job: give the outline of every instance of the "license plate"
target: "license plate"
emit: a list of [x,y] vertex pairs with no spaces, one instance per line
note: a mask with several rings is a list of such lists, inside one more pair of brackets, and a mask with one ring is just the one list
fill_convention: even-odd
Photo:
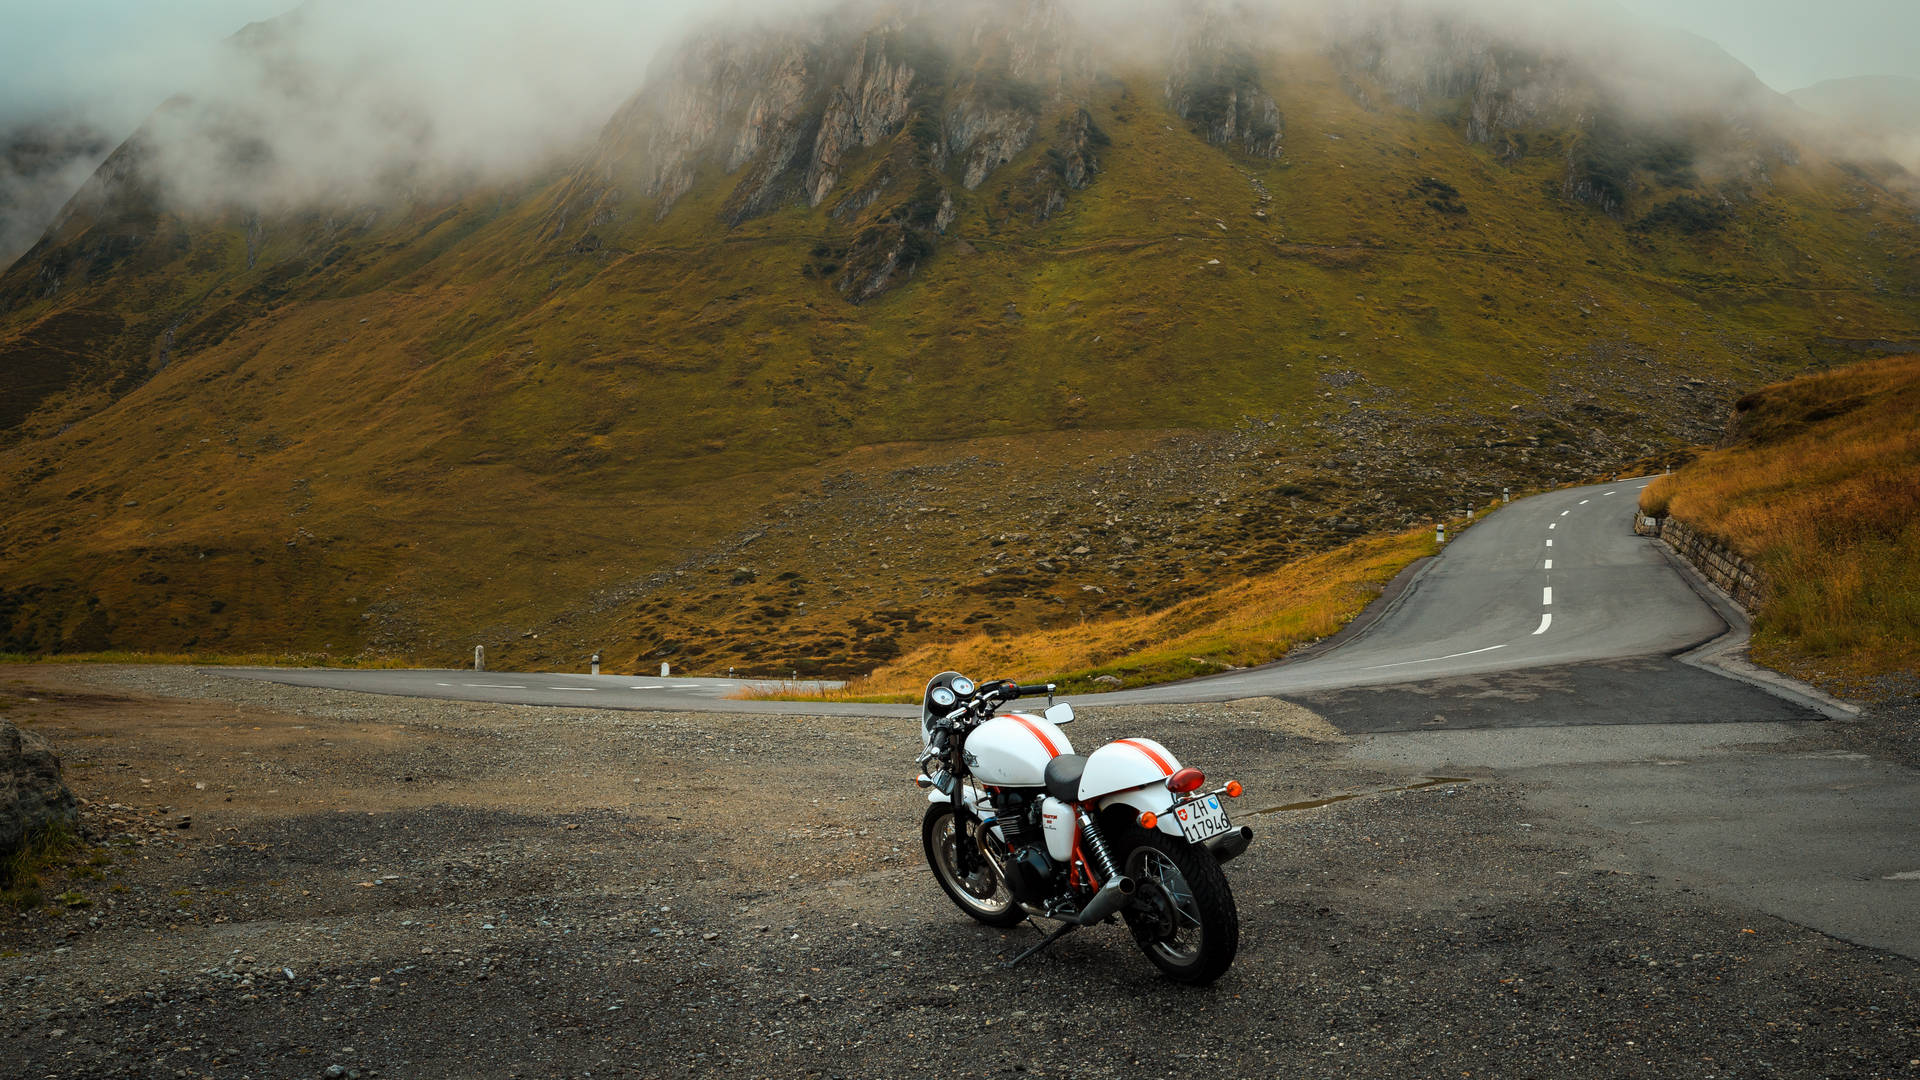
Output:
[[1174,813],[1188,842],[1199,842],[1228,831],[1231,827],[1228,816],[1222,807],[1218,795],[1211,795],[1177,806]]

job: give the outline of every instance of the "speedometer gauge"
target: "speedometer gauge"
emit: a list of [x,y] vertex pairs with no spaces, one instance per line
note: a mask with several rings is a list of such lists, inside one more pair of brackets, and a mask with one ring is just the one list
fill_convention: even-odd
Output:
[[967,696],[972,694],[976,688],[972,680],[964,676],[957,676],[951,680],[952,691],[961,696]]
[[938,686],[931,691],[930,698],[934,705],[945,708],[951,706],[957,701],[956,696],[952,690],[944,686]]

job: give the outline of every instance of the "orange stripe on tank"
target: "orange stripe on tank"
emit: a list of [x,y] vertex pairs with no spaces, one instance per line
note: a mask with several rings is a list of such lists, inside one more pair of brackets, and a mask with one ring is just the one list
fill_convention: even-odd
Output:
[[1147,745],[1130,739],[1119,739],[1117,743],[1125,745],[1142,753],[1161,769],[1164,776],[1171,776],[1174,771],[1173,767],[1163,756]]
[[1026,718],[1015,714],[1005,714],[1006,718],[1016,721],[1038,740],[1046,750],[1050,758],[1059,756],[1060,752],[1043,731]]

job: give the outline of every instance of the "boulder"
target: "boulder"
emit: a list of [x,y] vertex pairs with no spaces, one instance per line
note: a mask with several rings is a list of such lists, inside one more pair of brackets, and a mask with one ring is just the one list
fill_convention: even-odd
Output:
[[0,719],[0,858],[10,857],[40,833],[59,825],[76,826],[78,815],[76,799],[61,778],[61,761],[42,738]]

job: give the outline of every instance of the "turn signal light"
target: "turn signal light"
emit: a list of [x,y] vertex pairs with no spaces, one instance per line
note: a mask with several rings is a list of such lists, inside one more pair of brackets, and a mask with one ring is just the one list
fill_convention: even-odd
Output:
[[1205,781],[1205,775],[1197,768],[1186,767],[1172,774],[1166,781],[1168,789],[1177,793],[1186,793],[1198,789]]
[[916,786],[924,790],[932,787],[932,780],[924,774],[915,777]]
[[1231,798],[1238,798],[1242,795],[1243,791],[1241,784],[1237,781],[1229,781],[1225,787],[1225,793]]
[[1156,828],[1158,821],[1157,815],[1150,811],[1140,813],[1138,820],[1139,825],[1144,829],[1148,830],[1152,830]]

